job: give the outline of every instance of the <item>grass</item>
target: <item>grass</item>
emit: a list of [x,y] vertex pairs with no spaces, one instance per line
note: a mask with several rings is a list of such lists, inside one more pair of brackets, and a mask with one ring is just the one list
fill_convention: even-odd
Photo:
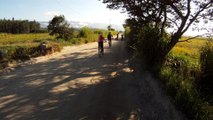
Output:
[[20,44],[27,43],[32,43],[39,42],[43,40],[54,40],[54,37],[49,35],[48,33],[44,33],[28,34],[11,34],[1,33],[0,36],[0,45],[15,44],[22,43]]
[[[199,59],[200,61],[200,51],[202,47],[206,44],[207,40],[204,38],[198,38],[191,40],[188,42],[179,42],[170,52],[167,58],[166,62],[162,68],[160,73],[160,77],[167,89],[168,94],[173,98],[174,102],[177,106],[180,109],[185,112],[190,119],[199,120],[208,120],[212,119],[213,110],[212,112],[213,107],[211,104],[204,100],[203,95],[198,88],[200,87],[199,81],[202,74],[200,67],[201,65]],[[188,38],[187,37],[184,37],[180,40],[184,40]]]
[[[43,41],[48,41],[49,46],[54,45],[52,44],[57,44],[58,48],[56,49],[60,49],[63,42],[64,41],[58,41],[52,36],[51,36],[47,33],[43,33],[25,34],[14,34],[0,33],[0,52],[1,50],[4,54],[4,55],[3,59],[0,59],[0,62],[4,61],[5,62],[12,62],[17,61],[30,59],[28,58],[32,57],[36,57],[41,55],[38,48],[39,44]],[[2,68],[1,65],[0,63],[0,68]],[[66,45],[65,43],[64,45]]]
[[[199,59],[199,52],[202,46],[205,45],[206,39],[204,38],[197,38],[193,39],[187,42],[181,42],[177,43],[177,45],[173,48],[171,52],[175,54],[179,54],[180,56],[180,54],[185,55],[197,60]],[[187,39],[187,37],[182,37],[181,40],[183,40]]]
[[0,49],[4,48],[5,49],[10,46],[10,47],[13,46],[13,47],[18,46],[35,46],[39,44],[40,42],[45,41],[49,41],[57,43],[63,46],[71,45],[76,44],[82,44],[90,42],[93,42],[97,40],[98,36],[98,34],[91,34],[89,35],[85,38],[73,38],[69,40],[66,41],[62,39],[56,40],[54,36],[50,36],[48,33],[44,33],[26,34],[14,34],[0,33]]
[[[74,38],[72,38],[68,40],[58,39],[58,40],[53,36],[51,36],[47,33],[42,33],[24,34],[16,34],[0,33],[0,53],[1,51],[7,54],[5,58],[9,61],[13,61],[13,56],[21,56],[19,57],[26,55],[24,56],[38,56],[39,52],[39,48],[38,47],[40,43],[44,41],[48,43],[50,47],[51,45],[55,46],[59,46],[60,47],[56,49],[60,49],[62,48],[61,46],[75,45],[78,44],[84,44],[97,41],[98,37],[98,33],[101,32],[106,34],[109,33],[105,30],[97,30],[89,29],[88,27],[88,33],[86,37],[79,37],[79,31],[77,31],[76,29]],[[21,54],[17,51],[23,51],[20,53],[25,55],[15,55],[16,54]],[[33,53],[36,52],[36,55]],[[1,63],[1,59],[0,61]]]

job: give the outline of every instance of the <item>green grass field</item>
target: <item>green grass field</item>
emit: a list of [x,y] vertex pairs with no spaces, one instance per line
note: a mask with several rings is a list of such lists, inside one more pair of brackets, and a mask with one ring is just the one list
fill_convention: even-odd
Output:
[[[98,33],[95,33],[94,30],[88,29],[89,35],[88,33],[84,33],[88,35],[85,37],[78,36],[78,31],[75,32],[76,35],[72,38],[68,40],[60,39],[56,39],[55,36],[51,36],[47,33],[43,33],[25,34],[16,34],[0,33],[0,51],[2,51],[7,56],[5,58],[9,61],[13,61],[17,59],[21,59],[21,56],[27,56],[34,57],[39,56],[39,44],[44,41],[47,42],[48,45],[47,46],[51,47],[52,45],[57,46],[58,46],[58,49],[61,49],[63,45],[64,46],[80,44],[85,44],[85,43],[97,41],[98,35]],[[107,33],[107,31],[103,31],[103,30],[101,31]],[[37,52],[35,52],[35,49],[37,49]],[[18,57],[13,57],[15,56],[20,56]],[[52,50],[53,52],[56,50]]]
[[[181,42],[177,43],[177,45],[173,48],[171,52],[175,54],[181,55],[185,55],[191,57],[193,59],[197,59],[197,60],[199,59],[199,55],[201,47],[204,46],[207,40],[208,39],[202,38],[197,38],[193,39],[187,42]],[[181,40],[183,40],[187,39],[186,37],[182,37]]]
[[23,44],[27,43],[26,44],[39,42],[43,40],[53,40],[54,38],[55,37],[51,36],[47,33],[43,33],[29,34],[11,34],[1,33],[0,36],[0,45],[16,44],[21,44],[25,43]]

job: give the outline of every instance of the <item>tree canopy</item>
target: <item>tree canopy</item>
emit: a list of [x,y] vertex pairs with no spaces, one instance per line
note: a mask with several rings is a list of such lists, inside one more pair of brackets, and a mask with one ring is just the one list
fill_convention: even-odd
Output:
[[121,8],[128,13],[131,18],[133,18],[141,24],[144,24],[150,22],[154,23],[156,25],[161,26],[161,30],[165,30],[162,28],[173,28],[172,35],[171,44],[178,42],[178,38],[180,38],[188,29],[191,25],[196,25],[200,23],[201,21],[205,21],[202,23],[206,24],[209,20],[213,20],[213,0],[102,0],[103,3],[107,4],[107,7],[113,9],[117,9]]
[[[146,61],[154,61],[153,56],[157,56],[155,61],[160,61],[162,60],[156,60],[159,58],[164,58],[175,45],[179,42],[181,37],[189,28],[189,27],[194,26],[200,28],[196,26],[203,26],[209,22],[213,21],[213,0],[100,0],[105,4],[107,4],[107,7],[111,9],[122,9],[123,11],[128,13],[129,17],[126,21],[126,26],[130,26],[132,35],[131,39],[132,43],[140,44],[138,49],[142,49],[143,53],[146,54],[146,58],[150,58]],[[165,36],[169,28],[171,31],[170,35]],[[209,27],[213,32],[212,26]]]
[[20,33],[34,33],[41,32],[40,27],[40,23],[35,21],[21,20],[16,20],[13,18],[12,20],[0,19],[0,32],[7,33],[19,34]]
[[67,40],[71,38],[73,34],[73,31],[70,27],[69,29],[69,25],[65,19],[66,18],[62,15],[58,16],[56,16],[49,22],[48,29],[50,35],[55,35],[57,39],[61,38]]

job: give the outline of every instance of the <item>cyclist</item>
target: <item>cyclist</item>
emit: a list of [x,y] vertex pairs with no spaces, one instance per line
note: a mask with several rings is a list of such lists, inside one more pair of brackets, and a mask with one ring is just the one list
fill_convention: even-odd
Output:
[[98,38],[98,51],[102,53],[103,54],[104,54],[104,50],[103,46],[104,38],[102,34],[100,33],[99,37]]
[[121,40],[124,40],[124,35],[122,33],[121,38]]
[[112,41],[112,35],[110,31],[107,36],[108,40],[109,48],[110,48],[112,44],[111,39]]

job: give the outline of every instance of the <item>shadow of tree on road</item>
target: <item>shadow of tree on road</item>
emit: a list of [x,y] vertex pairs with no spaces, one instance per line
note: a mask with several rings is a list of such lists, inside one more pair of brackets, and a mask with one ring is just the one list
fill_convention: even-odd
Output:
[[[105,120],[118,119],[140,119],[140,116],[137,116],[137,112],[141,112],[134,100],[136,91],[135,86],[137,86],[137,82],[130,81],[134,79],[134,74],[128,66],[127,57],[118,52],[111,53],[109,49],[101,60],[96,54],[96,49],[91,49],[91,52],[84,48],[84,50],[67,55],[63,55],[60,59],[50,59],[49,61],[41,63],[29,65],[18,69],[9,75],[1,76],[0,85],[0,120],[8,119],[45,120],[82,120],[87,119],[96,120],[107,119]],[[123,49],[115,46],[113,50]],[[94,56],[90,56],[92,52]]]

